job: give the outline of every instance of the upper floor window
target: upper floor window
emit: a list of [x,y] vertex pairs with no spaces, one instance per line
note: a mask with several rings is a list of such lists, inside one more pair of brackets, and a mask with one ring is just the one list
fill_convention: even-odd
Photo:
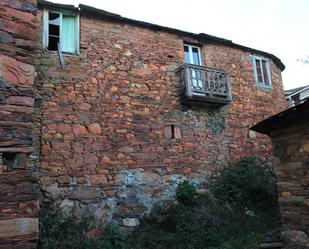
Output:
[[254,68],[255,78],[256,83],[265,87],[271,87],[271,76],[270,71],[269,60],[264,58],[254,56],[253,59]]
[[59,47],[62,52],[77,53],[79,52],[79,16],[80,15],[68,12],[49,11],[45,10],[44,13],[44,37],[43,41],[46,48],[51,51],[57,51]]
[[185,63],[198,65],[202,65],[201,61],[201,57],[200,48],[196,46],[190,45],[185,44],[184,47],[185,59]]

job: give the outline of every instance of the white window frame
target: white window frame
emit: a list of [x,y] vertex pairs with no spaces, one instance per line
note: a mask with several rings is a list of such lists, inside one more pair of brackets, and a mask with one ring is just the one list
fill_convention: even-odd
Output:
[[[44,48],[48,50],[49,36],[49,13],[55,13],[60,15],[60,20],[59,35],[59,39],[60,49],[61,47],[61,42],[62,22],[62,16],[67,14],[68,15],[74,16],[76,21],[75,22],[76,28],[75,26],[76,31],[76,35],[75,39],[76,45],[76,50],[73,54],[79,54],[80,52],[80,17],[78,13],[67,12],[57,11],[52,10],[44,9],[43,14],[43,21],[44,25],[43,30],[43,44]],[[63,51],[61,50],[64,53],[72,54],[73,53],[71,52]]]
[[[193,48],[197,48],[198,52],[198,55],[200,63],[199,66],[202,66],[203,63],[201,59],[201,47],[192,45],[185,43],[184,42],[183,47],[187,46],[189,50],[190,62],[190,64],[193,64],[193,54],[192,50]],[[194,65],[196,65],[195,63]]]
[[[270,63],[269,59],[263,58],[265,57],[256,56],[252,56],[253,60],[254,74],[256,84],[262,87],[267,88],[272,88],[271,73],[270,67]],[[258,76],[256,64],[256,60],[259,60],[262,77],[263,81],[264,79],[264,74],[262,66],[262,61],[263,61],[267,62],[265,63],[266,67],[267,75],[269,81],[269,85],[265,84],[265,82],[261,82],[258,80]]]

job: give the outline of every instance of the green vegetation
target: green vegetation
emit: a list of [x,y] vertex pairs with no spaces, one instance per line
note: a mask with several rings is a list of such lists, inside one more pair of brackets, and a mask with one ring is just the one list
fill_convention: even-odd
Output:
[[206,127],[210,129],[213,134],[220,133],[225,129],[226,129],[226,122],[224,112],[225,114],[225,109],[223,108],[219,108],[219,109],[215,111],[213,110],[208,110],[207,113]]
[[114,225],[111,224],[107,226],[102,234],[95,238],[86,239],[85,232],[88,231],[93,223],[94,218],[91,214],[85,213],[79,222],[74,221],[72,217],[67,218],[62,216],[59,211],[53,211],[45,209],[42,209],[40,216],[41,227],[40,232],[39,248],[42,249],[124,249],[124,242],[125,238],[123,234],[119,232],[118,228]]
[[275,216],[278,212],[278,207],[276,183],[276,178],[272,169],[268,163],[256,157],[251,157],[249,158],[244,158],[229,167],[224,168],[219,171],[219,176],[216,180],[213,190],[215,195],[219,200],[224,201],[237,208],[250,212],[260,214],[269,214],[269,212],[273,211]]
[[179,184],[176,192],[176,196],[179,201],[186,205],[195,205],[199,203],[200,199],[201,196],[197,193],[195,186],[188,181],[185,181],[181,184]]
[[220,170],[219,176],[210,192],[206,194],[198,194],[194,186],[188,182],[184,182],[178,186],[176,193],[177,200],[173,201],[160,203],[156,206],[151,214],[145,218],[141,226],[128,239],[131,249],[155,249],[159,248],[180,249],[257,249],[266,232],[280,225],[278,206],[276,195],[276,180],[273,172],[267,163],[255,157],[251,158],[245,158],[239,161],[227,168]]
[[104,233],[95,239],[85,239],[84,235],[90,224],[91,216],[85,215],[78,224],[69,219],[65,220],[56,213],[42,214],[42,227],[40,245],[42,249],[66,248],[89,249],[87,248],[122,249],[219,249],[258,249],[265,232],[279,226],[278,208],[276,196],[275,177],[270,167],[264,162],[257,158],[245,158],[225,169],[220,170],[219,176],[211,190],[206,194],[199,194],[194,185],[186,181],[178,186],[175,200],[159,202],[153,209],[151,213],[144,218],[141,225],[132,233],[125,237],[113,226],[108,226]]

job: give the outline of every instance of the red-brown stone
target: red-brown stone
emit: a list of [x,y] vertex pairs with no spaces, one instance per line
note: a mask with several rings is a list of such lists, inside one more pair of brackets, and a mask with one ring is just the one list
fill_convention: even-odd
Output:
[[79,105],[79,109],[83,111],[90,111],[91,107],[91,105],[87,103],[82,103]]
[[61,124],[56,126],[58,127],[56,128],[57,130],[58,131],[62,133],[69,133],[67,132],[71,131],[71,126],[68,124]]
[[30,97],[20,96],[11,96],[9,97],[5,100],[6,105],[7,104],[14,105],[29,106],[32,107],[34,103],[34,99]]
[[88,131],[93,134],[101,134],[102,130],[101,125],[97,123],[94,123],[88,126]]
[[71,127],[73,128],[73,133],[76,135],[83,135],[87,133],[87,131],[85,127],[79,124],[75,124]]

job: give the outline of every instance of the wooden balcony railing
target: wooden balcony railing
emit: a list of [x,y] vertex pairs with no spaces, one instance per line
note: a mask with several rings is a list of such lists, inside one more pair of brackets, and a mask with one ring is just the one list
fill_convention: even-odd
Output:
[[230,103],[232,99],[230,86],[227,73],[223,71],[217,69],[201,66],[190,64],[184,64],[176,71],[179,73],[181,86],[181,102],[185,104],[191,104],[195,102],[200,104],[219,105],[224,105]]

